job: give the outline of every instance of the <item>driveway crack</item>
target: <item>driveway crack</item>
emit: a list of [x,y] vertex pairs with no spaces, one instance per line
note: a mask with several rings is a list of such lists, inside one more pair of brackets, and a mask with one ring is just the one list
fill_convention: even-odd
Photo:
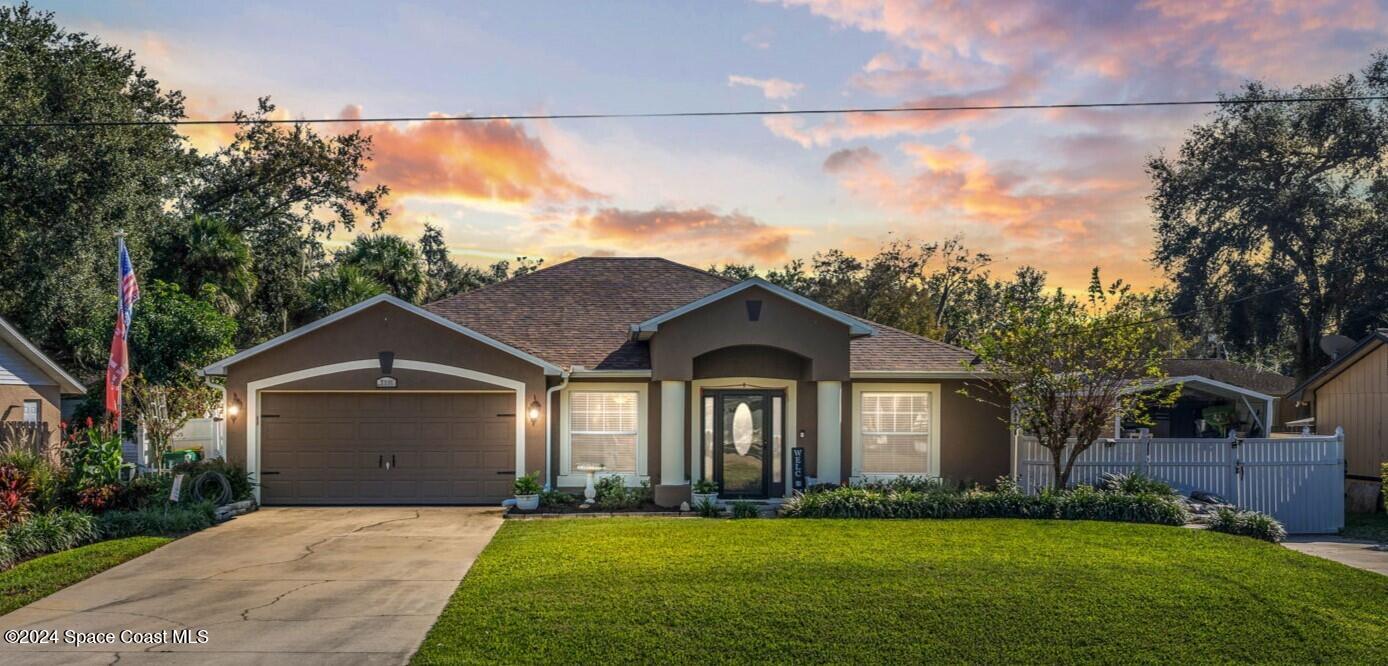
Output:
[[320,580],[295,587],[280,594],[270,601],[260,605],[247,608],[241,611],[240,616],[243,621],[251,621],[248,616],[250,612],[270,607],[290,595],[296,592],[316,585],[320,585],[332,581],[326,580]]
[[305,546],[305,552],[299,556],[285,560],[255,563],[217,572],[210,575],[206,578],[211,578],[228,574],[247,569],[274,565],[291,563],[303,560],[312,555],[316,554],[315,549],[325,543],[337,538],[342,535],[331,535]]
[[368,529],[395,522],[400,522],[419,519],[422,516],[418,510],[414,510],[413,513],[415,515],[402,518],[393,518],[362,526],[353,530],[348,534],[355,534]]

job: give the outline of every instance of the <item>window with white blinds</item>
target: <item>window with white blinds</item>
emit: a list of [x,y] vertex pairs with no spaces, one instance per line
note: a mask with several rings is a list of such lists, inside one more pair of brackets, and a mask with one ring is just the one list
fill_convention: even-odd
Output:
[[570,394],[570,464],[575,468],[581,465],[602,465],[605,471],[619,473],[635,473],[637,464],[638,422],[638,392],[591,392],[575,391]]
[[929,475],[931,423],[930,418],[930,393],[864,392],[861,396],[861,410],[862,470],[863,474]]

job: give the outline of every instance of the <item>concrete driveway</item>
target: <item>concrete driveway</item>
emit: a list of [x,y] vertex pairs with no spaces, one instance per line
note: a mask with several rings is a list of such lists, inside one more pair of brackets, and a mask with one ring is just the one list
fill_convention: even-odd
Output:
[[[115,645],[17,645],[0,640],[0,664],[222,663],[251,664],[403,664],[416,649],[465,573],[502,523],[499,509],[413,507],[407,508],[268,508],[179,540],[0,618],[0,629],[34,629],[116,633]],[[191,630],[192,644],[156,644],[149,641],[174,638],[176,630]],[[140,643],[118,642],[125,630],[145,633]],[[198,630],[206,630],[205,642],[198,644]]]

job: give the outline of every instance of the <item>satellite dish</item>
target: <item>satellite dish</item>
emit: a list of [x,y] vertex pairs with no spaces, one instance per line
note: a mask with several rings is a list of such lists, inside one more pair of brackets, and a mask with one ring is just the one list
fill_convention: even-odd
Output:
[[1353,347],[1356,343],[1353,339],[1342,335],[1331,335],[1322,337],[1319,344],[1321,350],[1333,359],[1336,359]]

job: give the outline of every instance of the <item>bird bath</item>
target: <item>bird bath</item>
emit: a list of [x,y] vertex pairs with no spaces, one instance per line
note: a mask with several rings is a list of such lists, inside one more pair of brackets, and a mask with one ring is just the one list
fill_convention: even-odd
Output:
[[595,473],[604,469],[604,465],[577,465],[575,469],[586,474],[586,482],[584,492],[585,504],[593,504],[596,495],[595,484]]

